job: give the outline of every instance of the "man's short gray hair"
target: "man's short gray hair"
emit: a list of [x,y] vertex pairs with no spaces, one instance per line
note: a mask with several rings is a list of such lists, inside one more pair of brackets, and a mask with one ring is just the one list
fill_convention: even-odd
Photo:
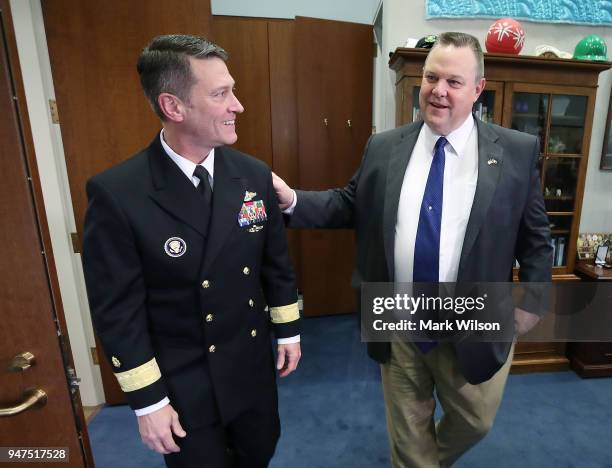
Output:
[[195,36],[174,34],[155,37],[142,51],[138,60],[137,69],[143,90],[153,109],[160,118],[165,121],[165,117],[156,100],[161,93],[171,93],[185,102],[189,102],[190,91],[195,81],[190,66],[189,58],[205,59],[211,57],[217,57],[224,61],[228,60],[228,54],[224,49],[207,39]]

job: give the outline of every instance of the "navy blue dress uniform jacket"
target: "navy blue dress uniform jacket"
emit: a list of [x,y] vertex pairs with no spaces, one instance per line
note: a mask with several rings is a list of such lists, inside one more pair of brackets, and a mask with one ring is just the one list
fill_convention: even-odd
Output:
[[[547,282],[551,280],[552,252],[549,223],[541,191],[537,165],[539,153],[538,141],[534,136],[483,122],[475,118],[478,134],[478,180],[460,258],[457,282],[504,282],[512,280],[512,269],[515,258],[520,262],[519,280],[531,282]],[[293,214],[289,219],[289,227],[307,228],[355,228],[357,240],[356,263],[352,283],[357,289],[363,282],[394,282],[394,247],[398,205],[405,172],[423,123],[418,122],[372,136],[366,145],[361,166],[346,187],[319,192],[297,191],[298,201]],[[460,368],[467,381],[475,385],[491,378],[507,359],[511,343],[464,342],[455,345]],[[390,344],[374,342],[368,344],[369,355],[378,362],[387,362],[390,356]]]
[[[93,177],[87,184],[88,206],[85,221],[83,263],[93,322],[106,354],[131,407],[135,409],[146,407],[168,396],[185,428],[194,427],[220,420],[225,423],[260,401],[276,401],[275,372],[270,333],[272,327],[277,338],[299,335],[299,318],[295,280],[289,258],[285,231],[272,183],[270,170],[264,163],[228,147],[215,148],[213,206],[208,229],[202,197],[192,183],[164,151],[157,135],[149,147],[127,160]],[[263,202],[266,215],[239,225],[239,214],[247,202]]]

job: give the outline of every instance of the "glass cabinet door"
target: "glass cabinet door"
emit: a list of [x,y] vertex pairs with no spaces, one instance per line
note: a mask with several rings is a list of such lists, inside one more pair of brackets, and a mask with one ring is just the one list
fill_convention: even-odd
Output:
[[549,217],[554,253],[552,266],[562,268],[573,265],[573,258],[569,256],[575,252],[575,246],[569,244],[577,242],[571,236],[577,208],[576,195],[582,166],[586,157],[583,153],[585,123],[588,100],[587,96],[551,92],[550,86],[543,92],[539,92],[541,87],[528,85],[523,86],[517,85],[514,91],[510,90],[511,96],[505,95],[512,102],[505,104],[504,121],[511,128],[537,136],[540,144],[539,166],[545,205]]
[[548,141],[548,154],[565,154],[580,155],[582,152],[582,144],[584,132],[584,126],[587,100],[587,96],[556,95],[552,95],[550,130]]
[[540,152],[545,153],[544,148],[549,96],[548,94],[536,93],[518,92],[513,94],[512,103],[512,118],[510,128],[536,136],[540,139]]
[[474,105],[473,110],[474,114],[483,121],[496,124],[501,125],[502,109],[503,91],[504,83],[501,82],[487,81],[485,88]]

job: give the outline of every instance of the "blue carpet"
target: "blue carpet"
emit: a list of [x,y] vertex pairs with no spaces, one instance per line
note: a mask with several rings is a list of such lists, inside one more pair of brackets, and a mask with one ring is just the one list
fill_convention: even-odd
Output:
[[[279,380],[279,392],[282,433],[271,468],[323,468],[336,467],[369,468],[390,466],[379,368],[367,355],[354,317],[347,316],[304,319],[302,338],[303,355],[298,371],[289,377]],[[571,372],[511,375],[494,427],[489,436],[454,465],[463,468],[548,467],[561,468],[612,467],[612,379],[581,379]],[[133,412],[126,406],[104,408],[88,426],[96,464],[98,468],[164,467],[162,457],[151,452],[141,444]]]

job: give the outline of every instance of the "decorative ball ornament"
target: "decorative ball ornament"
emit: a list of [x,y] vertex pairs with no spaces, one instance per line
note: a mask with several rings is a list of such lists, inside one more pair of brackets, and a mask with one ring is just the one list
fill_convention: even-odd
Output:
[[607,45],[603,39],[596,35],[588,35],[579,41],[576,45],[573,58],[581,60],[603,61],[607,61]]
[[485,43],[487,52],[492,53],[519,54],[523,47],[525,42],[525,33],[521,24],[517,21],[511,18],[501,18],[493,23],[488,30]]

